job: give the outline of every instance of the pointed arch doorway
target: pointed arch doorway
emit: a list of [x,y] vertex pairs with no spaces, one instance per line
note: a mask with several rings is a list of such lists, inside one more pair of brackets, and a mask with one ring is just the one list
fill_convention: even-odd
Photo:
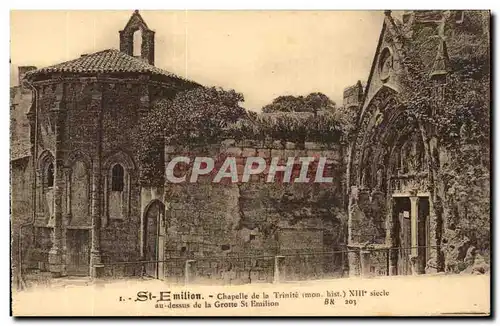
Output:
[[163,267],[165,236],[165,206],[160,200],[154,200],[146,206],[144,217],[144,241],[143,245],[144,251],[144,260],[150,263],[145,263],[145,275],[154,278],[163,279],[164,275]]

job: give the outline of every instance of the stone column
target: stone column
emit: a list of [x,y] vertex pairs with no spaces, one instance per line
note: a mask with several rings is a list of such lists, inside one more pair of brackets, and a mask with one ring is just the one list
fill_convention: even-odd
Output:
[[65,215],[67,223],[69,224],[72,216],[71,197],[71,187],[72,169],[69,167],[65,167],[64,171],[66,182],[66,186],[65,190],[66,194],[65,193],[66,198],[65,205],[66,208]]
[[274,270],[273,283],[275,284],[279,284],[281,280],[280,275],[281,277],[281,267],[283,263],[285,257],[283,256],[275,256],[274,259]]
[[71,222],[71,176],[72,170],[68,167],[63,167],[64,183],[64,192],[61,197],[64,198],[64,214],[62,219],[63,221],[62,246],[62,259],[64,263],[63,266],[62,275],[67,275],[67,271],[66,268],[69,261],[67,237],[67,229]]
[[429,234],[428,245],[430,246],[429,251],[429,255],[427,259],[425,271],[426,274],[431,273],[438,273],[438,246],[440,243],[438,240],[438,232],[437,227],[438,229],[437,217],[434,210],[432,198],[429,198]]
[[54,218],[52,238],[52,246],[49,252],[49,271],[56,276],[61,276],[63,270],[62,249],[63,226],[61,200],[63,183],[61,169],[61,162],[57,158],[57,153],[56,156],[54,170]]
[[90,264],[90,275],[93,279],[99,276],[99,272],[102,267],[102,261],[100,249],[101,213],[101,166],[102,130],[102,93],[96,82],[92,87],[91,93],[92,97],[91,103],[91,107],[95,114],[96,119],[95,123],[96,129],[95,141],[96,149],[92,169],[92,180],[91,203],[92,210],[91,215],[92,222],[91,239]]
[[100,242],[100,229],[101,221],[100,198],[100,166],[98,166],[98,163],[94,163],[92,173],[92,192],[91,194],[92,212],[91,216],[92,220],[91,241],[90,264],[91,269],[90,272],[92,278],[98,277],[98,269],[101,265]]
[[360,255],[361,273],[361,277],[369,277],[370,275],[370,261],[371,251],[369,250],[360,250]]
[[411,223],[411,252],[410,259],[412,267],[413,274],[418,273],[418,268],[419,267],[415,266],[418,262],[418,206],[419,198],[415,196],[410,196],[411,209],[410,213]]
[[348,255],[347,253],[348,258],[349,272],[348,271],[349,277],[356,277],[361,275],[361,269],[360,264],[361,266],[359,251],[354,248],[348,248]]
[[194,279],[194,265],[196,261],[194,260],[186,260],[185,263],[185,273],[184,277],[185,285],[189,285]]
[[399,251],[395,248],[397,243],[395,238],[399,237],[395,229],[395,219],[398,213],[396,206],[396,201],[391,195],[387,202],[387,207],[389,208],[389,212],[387,216],[386,231],[386,243],[388,244],[389,248],[387,252],[388,260],[388,275],[397,275],[397,271],[398,261],[399,257],[398,256]]
[[64,274],[65,268],[65,263],[63,259],[63,218],[62,195],[65,184],[63,169],[63,147],[64,120],[62,116],[63,91],[64,85],[61,83],[56,85],[55,94],[55,102],[50,111],[50,119],[54,126],[54,130],[55,146],[54,151],[55,155],[54,160],[54,177],[53,196],[54,200],[53,219],[53,223],[52,246],[50,250],[48,259],[50,272],[55,276],[60,276]]

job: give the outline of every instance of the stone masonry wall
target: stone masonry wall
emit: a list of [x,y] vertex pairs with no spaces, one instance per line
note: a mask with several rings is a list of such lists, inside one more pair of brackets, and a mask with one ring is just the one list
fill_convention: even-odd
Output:
[[[63,189],[61,205],[64,220],[63,225],[67,227],[90,230],[92,226],[91,210],[92,203],[90,191],[88,195],[88,215],[72,218],[69,214],[68,204],[70,169],[74,168],[75,160],[84,163],[88,182],[87,189],[92,190],[93,165],[100,159],[101,163],[101,190],[99,194],[101,211],[101,250],[103,262],[135,261],[140,259],[140,231],[141,215],[140,188],[138,184],[137,153],[137,144],[134,131],[142,114],[146,113],[152,100],[160,96],[172,97],[177,90],[171,90],[167,87],[151,86],[146,80],[132,83],[125,80],[111,83],[97,82],[91,78],[69,80],[63,83],[52,83],[48,82],[38,85],[38,99],[39,125],[38,154],[48,151],[54,157],[56,149],[56,129],[59,115],[61,137],[60,150],[65,171],[63,173]],[[108,167],[104,164],[119,153],[119,159],[130,165],[127,171],[127,215],[122,219],[108,218],[105,204],[106,198],[105,188],[110,184]],[[51,213],[40,208],[48,206],[48,200],[38,194],[38,211],[36,224],[38,228],[49,228],[48,232],[38,230],[36,240],[37,244],[50,243]],[[44,251],[33,256],[36,264],[43,263],[51,246],[40,246],[34,251]],[[41,194],[42,181],[39,175],[37,187]]]
[[[273,272],[274,256],[282,254],[292,255],[303,254],[286,260],[282,268],[290,278],[300,278],[306,276],[318,276],[342,272],[342,261],[320,255],[304,257],[305,253],[317,253],[336,250],[344,243],[341,217],[343,210],[342,185],[343,176],[342,151],[340,145],[322,145],[309,142],[302,146],[293,143],[241,141],[227,140],[221,144],[189,148],[166,146],[166,165],[175,156],[189,156],[192,162],[196,156],[210,157],[222,163],[225,157],[235,157],[240,181],[246,157],[262,156],[269,166],[272,157],[284,158],[278,165],[284,165],[288,157],[322,156],[327,158],[324,176],[333,176],[333,182],[320,184],[308,183],[285,183],[278,181],[281,173],[277,172],[277,181],[266,183],[267,169],[261,174],[252,176],[248,183],[231,183],[230,177],[222,179],[220,183],[212,183],[213,175],[200,176],[197,183],[165,183],[165,201],[168,205],[165,253],[165,258],[196,259],[195,268],[198,279],[225,282],[269,281]],[[183,272],[183,264],[174,268],[165,266],[165,276],[178,279]],[[186,174],[189,181],[190,167],[179,164],[174,174],[179,176]],[[322,264],[327,259],[336,264]]]

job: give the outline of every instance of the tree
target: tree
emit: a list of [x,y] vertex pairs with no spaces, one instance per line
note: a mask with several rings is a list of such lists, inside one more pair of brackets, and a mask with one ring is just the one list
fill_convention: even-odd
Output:
[[316,115],[320,111],[334,112],[336,106],[335,102],[330,99],[324,93],[317,92],[307,95],[306,97],[302,96],[293,96],[289,95],[283,96],[279,96],[270,103],[262,108],[262,113],[290,112],[310,112]]
[[239,119],[247,115],[246,111],[238,104],[244,100],[243,95],[232,90],[227,91],[219,88],[204,88],[200,87],[180,93],[173,99],[161,99],[154,103],[150,112],[140,122],[138,130],[139,156],[141,171],[141,182],[151,185],[155,184],[159,185],[163,183],[164,167],[164,149],[165,143],[186,145],[193,144],[212,143],[220,137],[227,125],[234,123]]
[[262,108],[262,113],[288,112],[301,112],[305,105],[305,101],[303,96],[299,96],[297,97],[289,95],[284,96],[280,96],[273,100],[272,103],[267,105]]
[[308,112],[312,112],[315,116],[320,111],[324,111],[333,112],[335,109],[335,103],[323,93],[315,92],[317,93],[312,93],[308,95],[305,99],[305,107]]

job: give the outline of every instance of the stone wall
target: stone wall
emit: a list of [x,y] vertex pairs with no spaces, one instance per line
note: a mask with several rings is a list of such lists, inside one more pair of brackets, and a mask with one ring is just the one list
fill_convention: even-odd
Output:
[[[18,267],[20,255],[19,248],[25,248],[31,244],[32,240],[31,233],[33,227],[24,227],[21,229],[22,224],[26,224],[32,220],[32,184],[33,180],[32,165],[32,160],[29,156],[11,162],[10,171],[11,176],[10,193],[11,197],[10,206],[11,240],[11,262],[14,269]],[[28,251],[24,249],[22,255],[23,265],[27,263],[28,257]],[[22,239],[19,238],[22,233]]]
[[[33,161],[31,156],[30,135],[30,126],[28,118],[26,114],[29,110],[32,104],[32,95],[30,91],[19,86],[11,87],[10,110],[10,216],[11,244],[11,260],[14,278],[17,278],[17,268],[19,264],[20,253],[19,249],[31,244],[32,239],[31,234],[32,227],[22,227],[22,238],[20,241],[21,225],[26,224],[31,221],[33,212],[32,207]],[[29,254],[27,250],[23,250],[22,254],[23,262],[23,266],[26,266]],[[19,75],[23,74],[32,67],[19,67]]]
[[371,192],[367,189],[358,189],[357,199],[351,203],[351,228],[349,240],[353,244],[363,244],[367,243],[374,244],[382,244],[386,243],[387,236],[386,219],[388,211],[385,194],[379,191],[375,191]]
[[[92,228],[92,208],[93,176],[98,170],[100,174],[100,190],[98,194],[101,217],[101,251],[103,263],[140,260],[141,199],[138,181],[139,173],[137,166],[137,140],[134,135],[140,118],[150,108],[150,102],[158,98],[171,97],[180,89],[157,85],[149,85],[147,81],[139,79],[129,82],[125,79],[112,82],[98,82],[92,78],[69,79],[63,83],[49,81],[37,83],[39,120],[38,147],[38,156],[51,162],[57,154],[61,163],[55,167],[54,175],[60,176],[62,191],[60,208],[62,212],[64,228],[88,229]],[[36,226],[41,229],[35,231],[39,236],[35,238],[38,247],[33,255],[34,266],[43,265],[50,248],[40,244],[49,243],[54,222],[52,199],[43,194],[45,165],[37,161],[38,168],[37,185],[37,215]],[[111,181],[110,170],[114,163],[119,163],[125,167],[125,188],[122,198],[122,216],[115,218],[109,214]],[[78,189],[86,189],[85,194],[81,193],[75,194]],[[55,138],[59,132],[59,141]],[[99,163],[101,169],[96,170]],[[52,188],[47,191],[53,193]]]
[[[260,142],[227,140],[220,144],[187,148],[178,146],[166,146],[166,165],[176,156],[189,156],[192,163],[195,156],[212,157],[216,162],[228,157],[235,157],[240,181],[232,183],[230,178],[222,179],[220,183],[212,183],[213,175],[200,176],[197,183],[165,183],[165,197],[167,204],[165,258],[196,259],[195,268],[198,279],[209,279],[227,282],[267,281],[273,274],[274,256],[284,254],[297,256],[286,259],[282,267],[288,279],[299,279],[306,276],[319,276],[329,273],[341,274],[343,266],[342,260],[320,253],[336,251],[344,245],[344,201],[342,189],[344,168],[341,145],[300,144],[273,142]],[[266,183],[268,168],[261,174],[251,176],[249,182],[240,182],[245,159],[253,156],[263,157],[269,166],[272,157],[284,158],[279,164],[284,165],[288,157],[322,156],[327,158],[324,176],[333,176],[333,183],[280,183],[278,172],[276,182]],[[182,273],[180,265],[174,269],[165,266],[166,277],[175,278],[172,270]],[[174,173],[177,177],[185,173],[189,181],[192,165]],[[335,264],[323,264],[327,259]]]

